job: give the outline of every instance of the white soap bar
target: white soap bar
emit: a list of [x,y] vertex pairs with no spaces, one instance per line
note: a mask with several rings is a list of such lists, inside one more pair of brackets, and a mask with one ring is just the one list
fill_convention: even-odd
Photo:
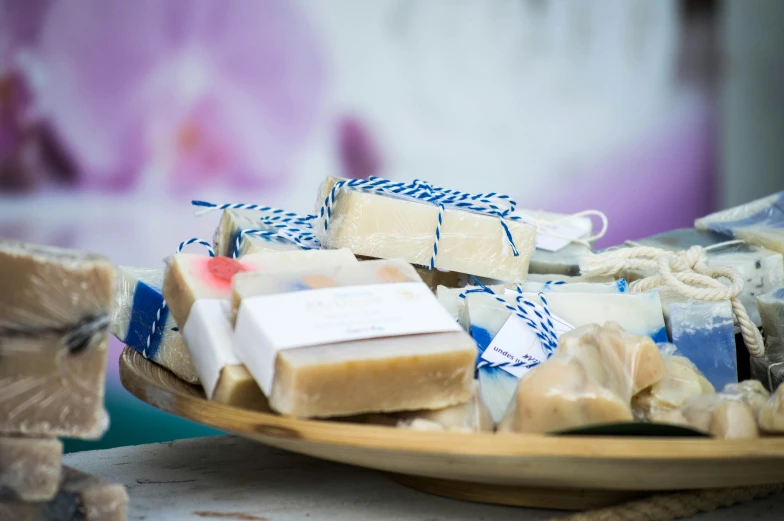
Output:
[[784,191],[745,204],[715,213],[696,220],[694,225],[698,229],[716,232],[730,238],[738,238],[784,254]]
[[198,383],[198,374],[173,318],[164,302],[162,290],[164,272],[163,268],[142,268],[119,266],[116,271],[118,282],[112,318],[111,333],[122,342],[140,352],[143,356],[168,369],[185,381],[192,383]]
[[[346,247],[358,255],[380,258],[400,258],[417,265],[429,266],[434,250],[439,212],[438,206],[419,200],[364,192],[347,187],[339,190],[333,204],[328,228],[325,229],[325,215],[313,222],[313,231],[324,247],[333,248]],[[451,271],[511,281],[523,281],[526,277],[529,261],[535,246],[536,226],[510,220],[505,221],[519,255],[514,255],[499,217],[462,210],[447,206],[443,215],[435,267]],[[326,188],[335,183],[335,178],[328,178],[322,186],[321,193],[329,192]],[[316,214],[321,210],[324,199],[319,199],[316,204]]]

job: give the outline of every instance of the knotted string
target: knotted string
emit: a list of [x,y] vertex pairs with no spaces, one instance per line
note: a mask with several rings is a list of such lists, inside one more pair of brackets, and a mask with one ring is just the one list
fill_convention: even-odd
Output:
[[335,201],[344,188],[382,195],[398,197],[405,197],[437,206],[438,212],[431,258],[429,264],[430,269],[435,269],[435,265],[443,222],[443,214],[446,208],[469,211],[499,218],[506,240],[510,246],[514,256],[520,256],[506,221],[506,219],[524,221],[521,217],[511,215],[517,205],[509,196],[493,192],[485,194],[470,194],[454,190],[441,188],[421,180],[415,180],[410,183],[397,182],[377,177],[372,177],[368,179],[355,179],[338,181],[329,192],[319,212],[319,218],[324,218],[323,231],[328,230]]
[[[149,336],[147,338],[145,346],[142,354],[146,359],[149,350],[151,346],[151,342],[163,314],[167,309],[167,304],[164,298],[162,299],[162,303],[157,312],[155,318],[152,323]],[[180,243],[174,254],[179,253],[187,246],[193,244],[198,244],[207,248],[210,257],[216,257],[213,249],[209,242],[196,238],[192,238]]]
[[303,229],[297,226],[281,223],[266,222],[262,220],[262,223],[278,229],[274,230],[266,229],[244,229],[238,234],[233,251],[233,258],[237,258],[241,250],[242,244],[247,236],[259,237],[270,242],[277,242],[281,241],[291,243],[304,250],[321,249],[321,245],[312,232],[312,228],[308,227]]
[[[630,287],[632,293],[648,291],[661,287],[666,287],[687,298],[708,301],[730,300],[735,320],[740,329],[747,348],[751,355],[758,358],[764,356],[765,350],[762,337],[757,327],[749,318],[743,305],[738,297],[744,287],[744,280],[738,271],[728,267],[708,266],[706,248],[694,245],[687,250],[674,252],[649,246],[637,246],[629,248],[623,248],[598,254],[586,255],[580,261],[581,274],[587,277],[598,276],[612,276],[624,270],[640,270],[653,274],[632,283]],[[721,283],[720,278],[729,279],[729,284]],[[722,243],[711,248],[726,245]]]

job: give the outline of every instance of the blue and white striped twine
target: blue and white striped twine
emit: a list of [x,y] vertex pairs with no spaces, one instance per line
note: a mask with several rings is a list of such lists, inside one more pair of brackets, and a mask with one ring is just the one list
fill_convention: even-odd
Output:
[[[555,334],[548,303],[542,291],[538,295],[542,302],[544,314],[538,311],[535,304],[524,297],[521,286],[517,286],[516,306],[510,305],[507,300],[499,296],[491,289],[472,277],[478,287],[461,292],[459,298],[466,298],[466,294],[473,293],[489,293],[506,308],[525,321],[539,339],[548,358],[552,355],[558,344],[558,340]],[[486,367],[493,367],[504,368],[519,367],[530,368],[539,364],[535,361],[523,362],[491,362],[484,360],[477,364],[477,368]],[[529,310],[539,319],[535,322],[529,314]]]
[[[152,338],[154,335],[157,327],[162,315],[167,308],[166,300],[163,298],[161,307],[157,311],[156,316],[152,324],[148,338],[147,336],[146,345],[142,354],[146,358],[151,345]],[[215,257],[214,250],[209,242],[196,238],[192,238],[180,243],[174,253],[179,253],[187,246],[193,244],[198,244],[207,248],[210,257]]]
[[382,195],[411,198],[436,205],[439,208],[432,254],[429,265],[430,269],[434,269],[443,222],[443,214],[446,207],[455,209],[474,212],[498,217],[507,241],[510,245],[514,256],[520,256],[505,220],[524,221],[520,216],[511,215],[517,205],[509,196],[493,192],[485,194],[470,194],[454,190],[441,188],[421,180],[415,180],[411,183],[397,182],[377,177],[371,177],[367,179],[355,179],[338,181],[327,196],[319,212],[319,217],[324,219],[324,231],[328,230],[335,200],[342,189],[352,189]]

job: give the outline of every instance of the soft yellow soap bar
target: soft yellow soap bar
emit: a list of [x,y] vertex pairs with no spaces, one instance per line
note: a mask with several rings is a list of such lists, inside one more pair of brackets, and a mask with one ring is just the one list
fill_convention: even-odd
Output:
[[[435,205],[414,200],[362,192],[345,188],[340,190],[334,204],[328,229],[324,231],[324,218],[313,220],[313,230],[323,246],[329,248],[348,248],[358,255],[388,259],[399,258],[421,266],[429,266],[433,252],[439,209]],[[530,259],[535,247],[536,227],[519,221],[506,220],[506,222],[520,256],[514,256],[498,217],[448,208],[444,212],[435,267],[450,271],[482,276],[512,282],[525,280]],[[336,178],[328,178],[323,185],[316,206],[317,215],[324,201],[320,196],[329,192],[328,187],[335,184]]]
[[[476,349],[473,340],[461,330],[342,341],[291,348],[279,348],[272,339],[267,321],[276,319],[253,314],[250,307],[255,297],[284,296],[297,292],[307,293],[314,290],[416,282],[422,284],[427,298],[432,299],[432,311],[443,314],[440,318],[454,328],[454,324],[408,263],[398,260],[381,260],[298,272],[290,271],[267,275],[246,273],[234,279],[234,303],[240,305],[235,332],[235,351],[264,389],[266,380],[270,382],[268,397],[271,407],[280,413],[301,417],[324,417],[423,409],[439,409],[466,402],[471,396]],[[350,314],[335,309],[335,321],[351,320]],[[302,327],[308,327],[306,316],[290,318],[294,324],[300,318]],[[319,307],[318,300],[308,305]]]

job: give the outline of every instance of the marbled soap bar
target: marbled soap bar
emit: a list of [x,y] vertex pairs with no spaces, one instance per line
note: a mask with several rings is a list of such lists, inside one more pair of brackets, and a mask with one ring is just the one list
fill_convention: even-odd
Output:
[[[325,230],[323,217],[313,221],[313,230],[323,246],[329,248],[348,248],[358,255],[389,259],[399,258],[420,266],[429,266],[433,253],[439,214],[438,206],[413,199],[380,195],[344,188],[339,191],[332,208],[329,227]],[[523,281],[527,276],[529,260],[535,248],[536,226],[507,219],[506,225],[520,255],[514,256],[503,227],[498,217],[446,207],[443,215],[435,267],[445,270],[511,281]],[[326,187],[334,184],[335,178],[328,178],[322,185],[321,194],[327,193]],[[316,214],[321,210],[324,199],[320,198],[316,203]]]
[[335,267],[264,275],[240,275],[234,280],[235,299],[239,304],[235,333],[235,350],[266,394],[273,409],[283,414],[300,417],[324,417],[423,409],[439,409],[466,402],[470,398],[476,348],[470,337],[457,326],[409,264],[400,260],[379,260]]
[[737,361],[732,304],[728,301],[711,302],[685,299],[673,292],[666,289],[659,292],[671,342],[677,347],[680,352],[694,363],[716,389],[720,389],[731,383],[737,383],[738,379]]
[[344,250],[325,251],[315,250],[309,251],[298,250],[281,252],[250,254],[237,260],[226,257],[211,257],[191,254],[177,254],[170,259],[164,283],[163,294],[175,320],[181,331],[208,398],[218,401],[248,408],[264,408],[266,403],[253,379],[237,358],[232,349],[232,315],[229,300],[231,293],[231,280],[237,273],[256,272],[272,272],[300,267],[357,262],[351,252]]
[[300,250],[299,246],[290,241],[276,237],[263,237],[252,234],[241,234],[245,230],[259,230],[271,232],[275,232],[276,228],[263,224],[261,219],[267,215],[259,211],[247,210],[224,210],[213,238],[215,255],[232,257],[236,249],[239,256],[255,253],[282,251]]
[[55,497],[48,502],[26,502],[10,500],[0,500],[0,520],[17,521],[126,521],[128,497],[123,485],[108,483],[99,478],[68,467],[63,467],[59,488]]
[[784,191],[783,191],[743,205],[718,212],[696,220],[695,225],[696,229],[713,231],[732,238],[739,238],[751,243],[760,245],[771,250],[784,254]]
[[[672,251],[685,250],[692,246],[711,247],[707,252],[709,266],[729,267],[738,271],[744,279],[744,286],[740,298],[751,320],[759,326],[761,323],[755,297],[784,285],[784,259],[780,253],[752,244],[733,244],[715,247],[729,239],[716,233],[687,228],[674,230],[637,241],[640,245],[651,246]],[[640,272],[628,273],[630,280],[635,280],[647,274]]]
[[554,354],[550,359],[535,367],[521,378],[513,399],[499,426],[499,432],[531,432],[546,433],[599,424],[632,421],[632,412],[630,402],[634,395],[660,381],[666,374],[665,363],[655,343],[649,338],[628,334],[613,322],[602,326],[592,325],[579,328],[563,335]]
[[132,347],[147,358],[168,369],[185,381],[192,383],[198,383],[198,375],[172,315],[164,304],[162,289],[164,274],[164,269],[127,267],[119,266],[117,270],[118,285],[112,317],[111,333],[122,342]]
[[104,408],[104,390],[109,328],[115,282],[114,269],[106,259],[81,252],[0,240],[0,352],[2,356],[0,369],[0,433],[47,437],[58,436],[98,439],[108,427],[108,417]]
[[0,502],[7,500],[36,501],[47,501],[53,498],[57,491],[61,473],[62,444],[59,440],[42,438],[0,437]]

